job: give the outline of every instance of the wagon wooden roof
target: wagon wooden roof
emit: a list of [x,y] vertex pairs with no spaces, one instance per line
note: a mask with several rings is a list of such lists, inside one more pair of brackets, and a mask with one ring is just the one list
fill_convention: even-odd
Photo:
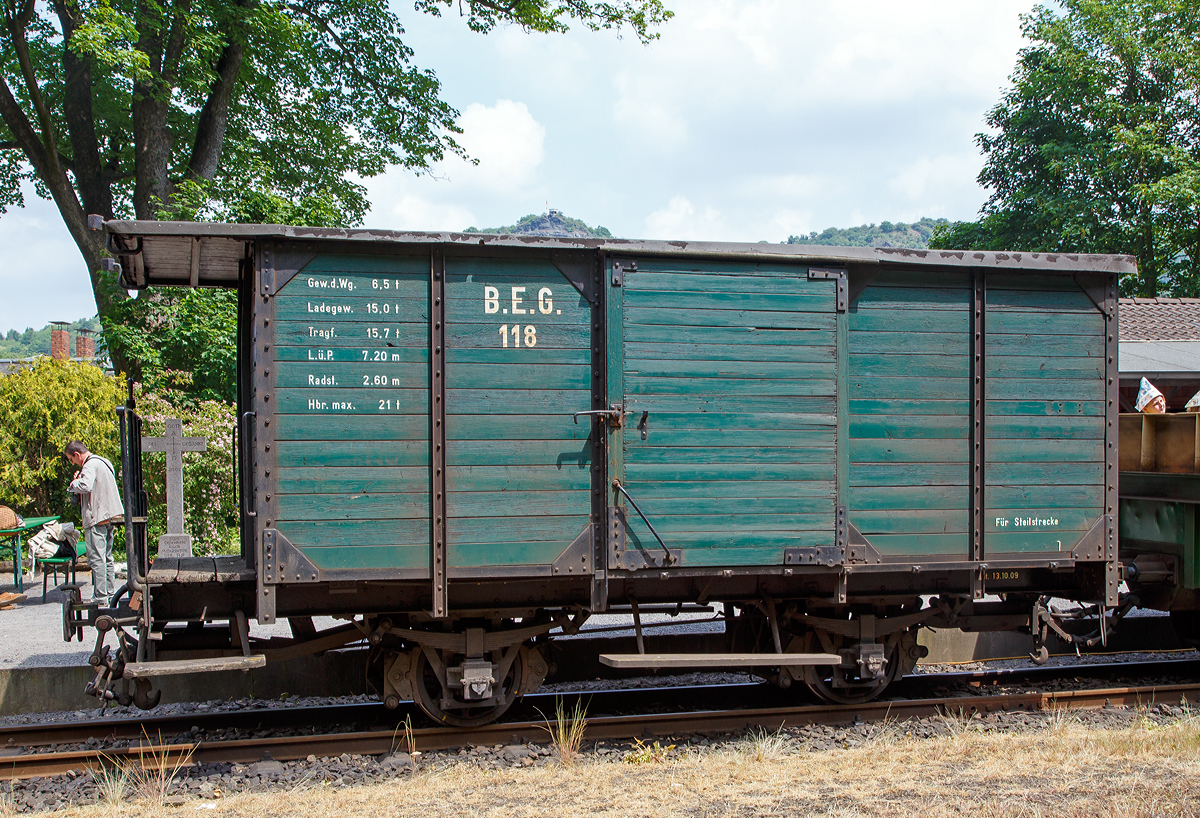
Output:
[[94,217],[93,226],[107,231],[110,248],[122,265],[124,282],[131,287],[158,285],[231,286],[237,281],[239,260],[246,257],[250,243],[280,241],[340,242],[351,245],[411,245],[415,251],[437,245],[460,252],[470,249],[502,251],[506,248],[536,248],[546,252],[599,251],[620,255],[717,256],[761,261],[788,260],[817,265],[857,267],[944,268],[985,267],[1024,271],[1135,273],[1137,260],[1130,256],[925,250],[682,241],[645,241],[434,232],[404,232],[379,230],[182,222],[100,220]]

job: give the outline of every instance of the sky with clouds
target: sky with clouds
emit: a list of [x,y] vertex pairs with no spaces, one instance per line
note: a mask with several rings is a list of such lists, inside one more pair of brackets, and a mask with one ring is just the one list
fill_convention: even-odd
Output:
[[[392,229],[450,230],[504,225],[551,207],[627,238],[775,241],[827,227],[934,217],[973,218],[987,195],[974,181],[982,163],[973,139],[1003,91],[1021,45],[1019,15],[1032,9],[1032,0],[965,3],[960,0],[926,0],[903,4],[873,0],[834,4],[809,0],[667,0],[676,15],[649,46],[608,32],[536,35],[508,26],[485,36],[469,32],[454,10],[441,19],[418,15],[407,2],[394,2],[419,66],[436,71],[446,99],[460,111],[461,142],[477,166],[452,157],[421,177],[397,169],[366,182],[373,205],[365,226]],[[29,193],[28,206],[0,216],[0,240],[7,249],[0,276],[0,332],[95,314],[86,272],[54,208]]]

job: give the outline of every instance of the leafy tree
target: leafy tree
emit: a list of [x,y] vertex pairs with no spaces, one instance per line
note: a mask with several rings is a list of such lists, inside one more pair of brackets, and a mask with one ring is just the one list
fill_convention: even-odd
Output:
[[[400,22],[384,0],[115,0],[2,0],[3,29],[0,33],[0,209],[22,204],[21,181],[32,180],[38,193],[52,199],[88,267],[101,321],[127,297],[114,277],[100,272],[104,238],[86,229],[86,215],[188,218],[254,211],[256,196],[293,203],[322,201],[344,221],[356,223],[366,211],[365,189],[356,179],[370,178],[393,164],[421,173],[447,153],[463,153],[454,139],[456,111],[441,99],[437,76],[413,65]],[[591,28],[629,28],[643,41],[654,38],[651,28],[672,17],[659,0],[458,0],[416,0],[416,10],[436,15],[457,7],[471,29],[482,32],[510,22],[540,32],[564,31],[572,20]],[[126,364],[114,348],[114,363],[123,370]]]
[[928,240],[936,228],[950,224],[947,220],[922,217],[919,221],[910,223],[882,221],[878,226],[872,224],[842,229],[829,227],[819,233],[814,231],[802,236],[791,236],[783,243],[828,246],[886,247],[897,247],[915,249],[926,249]]
[[116,462],[119,457],[119,443],[115,408],[123,402],[122,383],[91,364],[43,358],[0,378],[0,502],[29,517],[60,514],[79,523],[78,512],[68,503],[66,489],[75,470],[63,456],[63,447],[73,439],[81,440],[94,452]]
[[930,246],[945,248],[1134,254],[1139,258],[1140,276],[1123,284],[1126,294],[1157,295],[1161,288],[1174,295],[1196,295],[1200,282],[1200,4],[1197,0],[1062,0],[1062,14],[1041,5],[1022,19],[1023,34],[1032,44],[1021,51],[1010,89],[986,120],[996,132],[976,135],[986,161],[978,181],[993,192],[976,222],[958,222],[938,230]]

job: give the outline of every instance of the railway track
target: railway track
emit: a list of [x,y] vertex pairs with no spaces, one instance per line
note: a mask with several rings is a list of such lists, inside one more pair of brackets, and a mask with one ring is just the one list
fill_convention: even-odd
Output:
[[[780,727],[922,717],[950,713],[982,713],[1200,702],[1200,683],[1107,686],[1091,689],[932,697],[920,693],[958,683],[981,691],[984,687],[1085,676],[1199,676],[1200,661],[1175,661],[1012,669],[1000,671],[923,674],[907,677],[895,692],[914,694],[912,698],[892,698],[853,705],[822,705],[785,703],[796,697],[765,684],[751,684],[599,691],[568,694],[536,694],[512,711],[513,720],[471,729],[431,727],[412,730],[414,748],[425,752],[465,746],[548,741],[543,713],[551,712],[556,697],[583,699],[588,706],[586,740],[647,738],[693,733],[729,733],[757,727],[773,730]],[[54,724],[28,725],[0,728],[0,780],[56,775],[72,770],[93,770],[116,761],[169,768],[177,764],[255,762],[268,756],[278,761],[349,754],[382,755],[396,750],[404,739],[396,725],[407,713],[387,710],[375,702],[311,708],[287,708]],[[193,727],[202,733],[224,730],[294,730],[297,734],[211,740],[190,736]],[[724,708],[733,697],[757,699],[741,708]],[[62,745],[77,745],[91,739],[104,746],[59,750]],[[315,732],[318,726],[348,726],[352,729]]]

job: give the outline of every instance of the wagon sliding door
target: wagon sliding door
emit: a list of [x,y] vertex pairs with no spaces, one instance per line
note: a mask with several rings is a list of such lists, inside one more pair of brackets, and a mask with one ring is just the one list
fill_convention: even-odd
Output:
[[446,330],[446,542],[448,577],[494,576],[592,576],[594,556],[591,499],[594,425],[587,417],[574,424],[572,413],[592,409],[592,306],[549,259],[445,258]]
[[[625,426],[616,433],[620,449],[609,454],[628,492],[684,566],[783,565],[786,549],[835,545],[836,354],[837,280],[811,279],[806,267],[734,262],[709,263],[684,259],[637,259],[636,266],[623,262],[620,285],[612,291],[610,304],[622,313],[623,345],[615,358],[610,346],[609,370],[619,367],[623,384]],[[627,540],[620,554],[610,554],[610,565],[630,569],[656,564],[663,550],[636,512],[627,510]]]
[[260,264],[263,294],[254,312],[255,419],[257,521],[262,527],[263,582],[270,585],[362,578],[421,578],[429,576],[430,551],[429,498],[429,257],[291,253],[286,248],[263,252]]

